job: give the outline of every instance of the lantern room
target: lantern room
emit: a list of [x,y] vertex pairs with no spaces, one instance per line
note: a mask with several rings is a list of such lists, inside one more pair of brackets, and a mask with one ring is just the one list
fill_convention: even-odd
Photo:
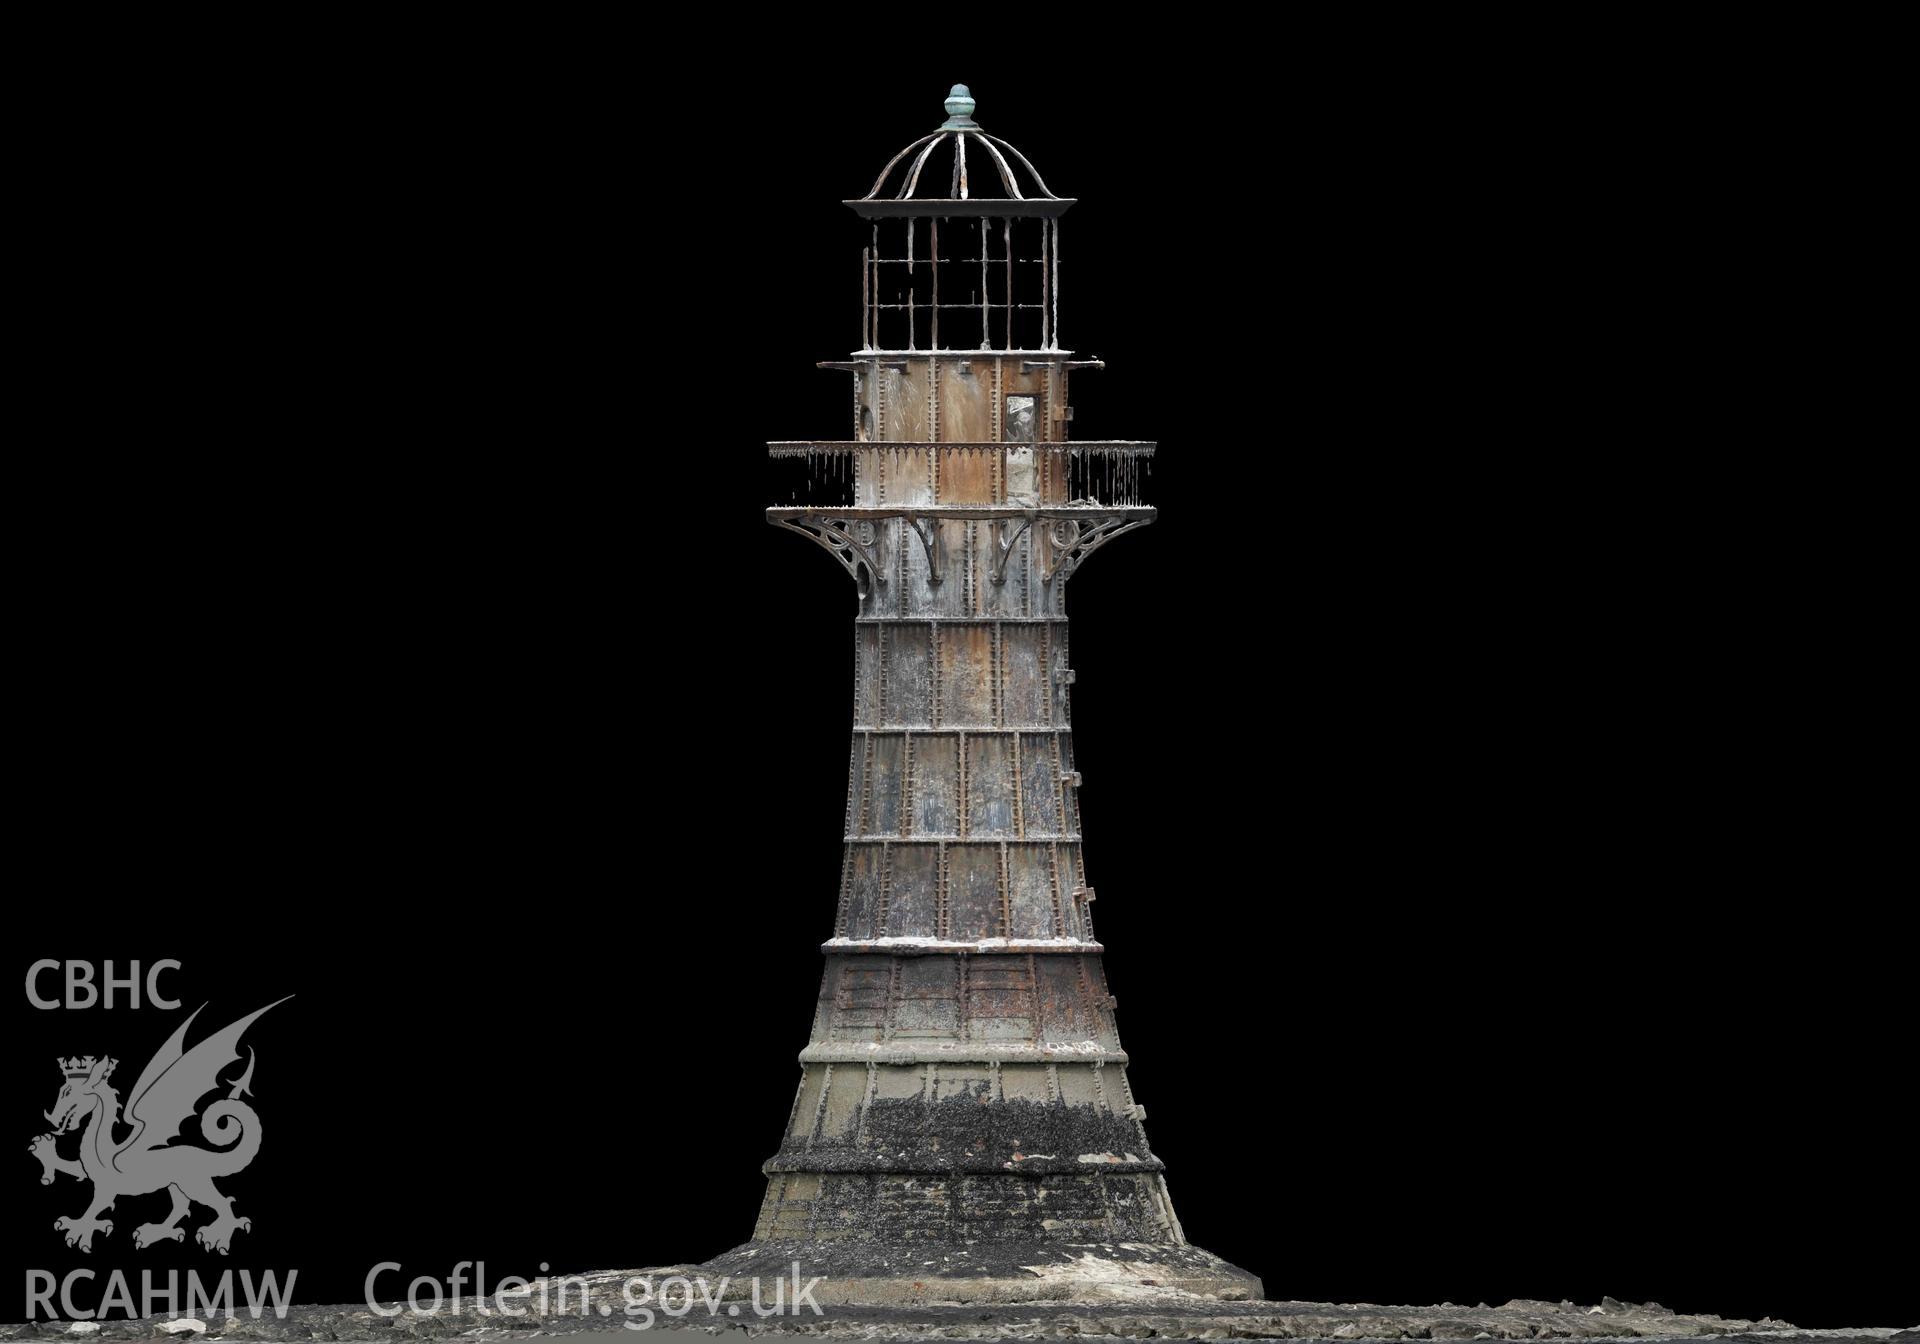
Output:
[[872,226],[862,259],[862,353],[1062,353],[1059,344],[1060,217],[1075,201],[1054,195],[1030,161],[1013,145],[988,133],[972,119],[976,104],[966,85],[955,85],[945,102],[946,121],[893,156],[865,196],[845,202]]

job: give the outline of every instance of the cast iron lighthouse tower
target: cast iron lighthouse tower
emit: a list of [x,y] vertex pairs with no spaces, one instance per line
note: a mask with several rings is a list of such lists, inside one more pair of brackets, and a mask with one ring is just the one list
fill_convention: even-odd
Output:
[[834,367],[852,374],[851,439],[770,444],[774,456],[811,459],[815,486],[842,490],[832,501],[768,509],[768,520],[825,546],[857,584],[856,679],[841,871],[824,974],[798,1088],[752,1242],[712,1264],[745,1276],[794,1259],[828,1280],[816,1297],[843,1301],[1076,1299],[1139,1293],[1141,1283],[1235,1298],[1259,1297],[1259,1281],[1186,1243],[1131,1090],[1094,929],[1069,716],[1068,579],[1096,548],[1154,518],[1137,491],[1147,442],[1068,442],[1070,373],[1099,365],[1060,348],[1061,218],[1075,202],[1054,195],[1022,153],[973,122],[974,101],[962,85],[946,100],[947,121],[897,154],[853,209],[869,226],[862,262],[861,348]]

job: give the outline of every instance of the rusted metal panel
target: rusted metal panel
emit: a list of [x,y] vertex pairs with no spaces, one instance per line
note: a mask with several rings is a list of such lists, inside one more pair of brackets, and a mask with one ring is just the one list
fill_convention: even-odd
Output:
[[1009,838],[1014,834],[1011,742],[1002,734],[972,734],[968,740],[968,782],[967,801],[968,835]]
[[868,835],[899,834],[902,798],[901,784],[905,738],[904,734],[895,732],[877,732],[869,735],[867,742],[867,766],[864,784],[866,807],[862,833]]
[[957,834],[959,811],[959,741],[956,733],[928,733],[915,736],[914,775],[912,786],[913,822],[915,834],[946,836]]
[[959,989],[959,962],[952,958],[917,958],[901,963],[899,982],[899,1014],[891,1036],[892,1041],[907,1043],[917,1041],[946,1042],[955,1039],[960,1018]]
[[903,843],[891,847],[891,862],[887,893],[887,916],[885,935],[891,937],[931,937],[935,935],[938,898],[938,850],[934,845]]
[[970,445],[948,447],[942,450],[940,475],[941,495],[940,503],[945,504],[993,503],[998,454],[991,447]]
[[1034,990],[1031,963],[1027,957],[978,957],[969,965],[967,1017],[978,1039],[985,1041],[1033,1041],[1037,1039],[1034,1020]]
[[819,1039],[841,1042],[869,1043],[883,1041],[889,1029],[889,998],[893,975],[893,963],[886,957],[850,957],[828,965],[827,981],[837,987],[828,1007],[828,1033]]
[[908,360],[906,370],[886,369],[882,372],[888,411],[884,437],[889,442],[925,441],[928,437],[928,399],[927,360]]
[[939,626],[941,689],[941,719],[943,724],[973,727],[989,727],[995,724],[995,668],[996,632],[990,623],[965,623]]
[[854,714],[856,725],[874,727],[880,722],[881,653],[883,628],[873,625],[856,626],[855,693]]
[[1000,634],[1002,669],[1001,673],[1003,722],[1010,726],[1049,725],[1053,722],[1047,658],[1049,627],[1043,624],[1012,623],[1003,625]]
[[996,846],[957,846],[949,851],[949,936],[958,939],[985,939],[1005,936],[1000,887],[1001,871],[999,850]]
[[885,857],[882,851],[865,847],[855,847],[848,853],[849,881],[849,898],[846,917],[840,932],[849,937],[873,937],[877,935],[881,903],[881,870]]
[[892,725],[931,726],[932,702],[932,671],[929,652],[930,625],[920,622],[907,622],[886,628],[888,648],[883,712],[887,723]]
[[[940,439],[947,442],[976,442],[988,439],[992,430],[991,379],[985,375],[977,356],[966,359],[944,360],[938,387]],[[950,502],[982,498],[977,495],[957,494],[951,495],[943,493],[943,498]]]
[[1023,734],[1021,739],[1023,835],[1057,835],[1061,830],[1061,815],[1059,795],[1059,770],[1052,734]]
[[1051,847],[1043,845],[1013,844],[1008,846],[1008,935],[1017,938],[1050,938],[1057,935],[1054,917],[1052,859]]

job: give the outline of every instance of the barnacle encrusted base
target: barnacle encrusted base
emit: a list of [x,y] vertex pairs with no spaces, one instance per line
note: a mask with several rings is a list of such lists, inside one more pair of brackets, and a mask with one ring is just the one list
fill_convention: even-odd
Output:
[[692,1271],[713,1284],[726,1277],[734,1282],[769,1281],[783,1271],[803,1284],[817,1277],[811,1297],[823,1305],[1012,1304],[1050,1302],[1138,1303],[1201,1298],[1223,1301],[1257,1301],[1262,1297],[1259,1279],[1198,1248],[1149,1242],[956,1243],[849,1240],[800,1244],[782,1241],[751,1242]]

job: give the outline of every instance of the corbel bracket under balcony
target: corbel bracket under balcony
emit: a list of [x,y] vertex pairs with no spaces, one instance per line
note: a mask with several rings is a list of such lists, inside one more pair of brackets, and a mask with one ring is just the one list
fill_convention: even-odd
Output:
[[925,515],[907,514],[906,521],[921,542],[927,558],[930,584],[938,586],[942,581],[942,573],[945,555],[945,548],[937,519]]
[[1115,538],[1153,520],[1154,509],[1119,509],[1105,514],[1089,511],[1076,515],[1050,517],[1048,523],[1048,538],[1052,547],[1052,563],[1043,567],[1042,582],[1049,583],[1068,578],[1091,553]]
[[1004,584],[1007,561],[1020,537],[1031,527],[1035,519],[1034,512],[1028,512],[1024,516],[993,519],[990,534],[992,546],[991,555],[991,582],[997,585]]
[[769,522],[815,541],[835,557],[855,580],[859,597],[863,600],[870,594],[872,582],[886,583],[886,570],[882,556],[882,530],[870,519],[852,519],[797,509],[768,509],[767,516]]

